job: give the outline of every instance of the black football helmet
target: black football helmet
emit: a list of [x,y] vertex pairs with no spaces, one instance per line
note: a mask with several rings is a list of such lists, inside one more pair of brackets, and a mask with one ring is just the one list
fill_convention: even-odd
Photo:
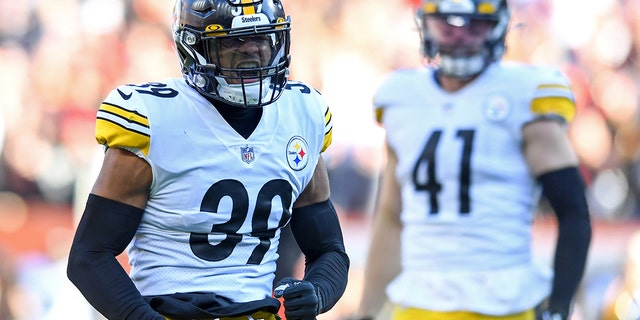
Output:
[[[440,72],[448,76],[461,79],[469,79],[481,73],[491,63],[500,59],[505,51],[505,42],[510,16],[507,0],[423,0],[417,11],[417,21],[422,41],[422,54],[429,59],[434,59],[439,55],[440,63]],[[487,30],[482,34],[483,44],[477,48],[466,47],[463,43],[453,44],[445,44],[444,39],[454,33],[457,29],[464,29],[471,33],[478,29]],[[433,27],[439,21],[443,26],[444,32],[436,32]]]
[[[182,72],[188,83],[204,96],[233,106],[246,107],[261,107],[277,100],[284,89],[289,74],[290,56],[290,17],[286,16],[280,0],[176,0],[174,7],[173,36],[180,62]],[[250,57],[235,59],[233,63],[225,62],[225,50],[235,50],[237,55],[240,47],[248,44],[261,51],[261,58]]]

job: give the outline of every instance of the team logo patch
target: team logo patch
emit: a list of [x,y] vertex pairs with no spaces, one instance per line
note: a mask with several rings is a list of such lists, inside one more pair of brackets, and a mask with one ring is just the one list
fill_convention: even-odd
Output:
[[491,121],[500,121],[505,119],[509,114],[511,110],[511,107],[508,100],[502,96],[493,95],[488,98],[485,105],[484,114],[487,119]]
[[298,171],[304,169],[307,165],[309,161],[308,149],[308,145],[306,141],[303,137],[297,136],[293,136],[289,141],[287,145],[286,151],[287,161],[290,167],[294,170]]
[[254,158],[255,160],[254,148],[247,145],[247,146],[239,148],[241,149],[241,157],[244,162],[249,163],[253,162]]

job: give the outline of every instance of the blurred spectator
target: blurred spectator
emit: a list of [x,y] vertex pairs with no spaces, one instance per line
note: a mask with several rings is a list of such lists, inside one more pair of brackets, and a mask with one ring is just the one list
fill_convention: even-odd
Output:
[[4,250],[0,250],[0,320],[14,320],[14,314],[11,308],[10,299],[9,295],[11,294],[14,289],[15,283],[15,278],[13,260],[9,256]]
[[608,286],[604,287],[601,291],[604,296],[604,302],[602,303],[601,316],[601,320],[633,320],[640,319],[640,232],[636,232],[630,240],[628,246],[626,260],[620,275],[608,283]]
[[[34,232],[34,217],[46,216],[71,229],[72,202],[84,203],[86,195],[76,188],[88,179],[96,153],[93,132],[95,111],[109,90],[118,84],[179,75],[170,36],[172,2],[164,0],[36,0],[28,1],[0,0],[0,192],[22,202],[18,211],[0,225],[0,245],[18,250],[18,254],[32,254],[26,248],[34,249],[52,232]],[[640,0],[511,0],[514,15],[505,58],[559,66],[570,78],[579,111],[570,129],[570,136],[582,162],[582,169],[588,183],[588,195],[597,230],[598,221],[633,223],[640,221],[640,15]],[[382,133],[373,121],[370,104],[373,91],[384,74],[391,70],[420,64],[417,30],[411,21],[416,0],[294,0],[288,2],[289,14],[293,16],[291,78],[308,82],[321,90],[331,106],[335,122],[334,145],[345,146],[331,151],[332,174],[345,182],[332,183],[332,194],[345,208],[344,213],[361,211],[365,218],[371,211],[371,193],[376,192],[377,171],[383,159],[376,158],[382,145]],[[18,243],[2,243],[3,239],[16,239],[16,234],[30,234]]]
[[[171,5],[165,1],[135,0],[104,0],[20,1],[0,0],[0,113],[5,121],[4,153],[0,161],[0,187],[30,199],[66,204],[73,201],[73,183],[80,178],[77,169],[89,165],[91,158],[93,118],[97,104],[115,83],[138,83],[142,79],[177,75],[169,29]],[[614,188],[623,194],[609,200],[595,195],[590,199],[603,219],[624,219],[638,215],[636,166],[640,141],[638,128],[640,27],[637,1],[588,1],[591,5],[578,1],[536,0],[513,0],[514,18],[505,59],[560,65],[571,79],[580,109],[570,133],[590,181],[601,183],[603,188]],[[382,2],[371,0],[317,2],[308,0],[292,2],[290,12],[294,16],[292,77],[310,82],[321,89],[335,110],[336,125],[335,140],[348,146],[344,150],[359,152],[362,145],[381,145],[380,135],[370,119],[369,103],[372,92],[383,75],[391,69],[413,66],[420,63],[415,26],[411,22],[415,1],[394,0]],[[621,176],[611,180],[607,172],[620,172]],[[304,10],[312,4],[315,10]]]

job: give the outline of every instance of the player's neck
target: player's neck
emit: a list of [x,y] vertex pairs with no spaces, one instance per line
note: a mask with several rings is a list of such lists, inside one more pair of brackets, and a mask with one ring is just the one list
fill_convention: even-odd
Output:
[[263,112],[263,108],[249,108],[237,107],[224,104],[217,101],[210,101],[229,125],[237,132],[246,139],[250,136],[257,126],[261,118]]
[[463,88],[474,80],[476,77],[471,78],[463,80],[456,78],[446,76],[440,73],[439,72],[436,76],[437,81],[443,90],[450,92],[456,92]]

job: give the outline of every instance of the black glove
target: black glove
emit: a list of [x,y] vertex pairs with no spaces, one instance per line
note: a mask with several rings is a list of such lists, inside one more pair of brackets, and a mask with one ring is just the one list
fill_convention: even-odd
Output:
[[283,303],[285,316],[287,320],[315,320],[320,308],[320,300],[316,289],[312,283],[304,280],[298,280],[288,277],[278,282],[274,291],[274,295],[277,299],[281,297],[284,299]]
[[561,314],[559,313],[554,313],[549,311],[545,311],[540,315],[540,319],[543,320],[567,320],[567,318]]
[[553,310],[549,310],[543,307],[539,307],[537,308],[536,309],[536,320],[568,320],[568,312],[561,312]]

